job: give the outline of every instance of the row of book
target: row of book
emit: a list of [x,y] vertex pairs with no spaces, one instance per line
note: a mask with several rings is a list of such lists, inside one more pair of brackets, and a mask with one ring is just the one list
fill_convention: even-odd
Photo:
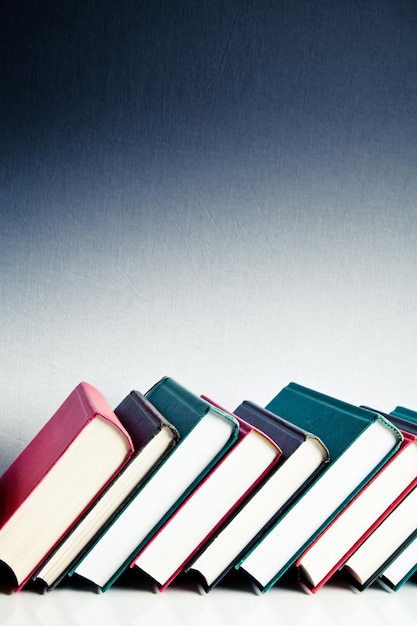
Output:
[[388,415],[367,407],[358,407],[294,383],[287,385],[264,408],[250,401],[243,401],[232,414],[208,398],[195,395],[173,379],[165,376],[145,394],[133,390],[113,411],[102,394],[90,384],[81,382],[0,478],[0,562],[12,589],[17,591],[28,585],[50,590],[74,576],[105,592],[128,568],[137,568],[162,591],[180,574],[197,577],[207,592],[235,569],[265,593],[287,573],[296,572],[301,587],[314,593],[339,571],[361,591],[375,581],[395,591],[417,570],[417,413],[399,406]]

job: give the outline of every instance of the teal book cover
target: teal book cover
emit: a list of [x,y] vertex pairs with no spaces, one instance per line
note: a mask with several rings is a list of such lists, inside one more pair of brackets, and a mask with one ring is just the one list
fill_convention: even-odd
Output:
[[308,489],[244,557],[237,566],[248,573],[263,592],[273,586],[324,529],[391,457],[401,444],[403,434],[388,420],[380,415],[291,382],[265,408],[300,427],[316,434],[329,449],[330,463]]
[[[401,548],[385,569],[379,576],[379,581],[391,591],[396,591],[402,587],[417,571],[417,529],[416,532]],[[398,406],[387,416],[393,418],[397,426],[403,429],[417,434],[417,412],[402,406]]]
[[109,588],[134,559],[139,552],[200,482],[238,439],[239,424],[237,419],[192,393],[171,378],[165,376],[145,394],[146,399],[179,431],[180,440],[136,494],[121,510],[109,526],[105,528],[91,549],[71,572],[89,580],[104,591]]
[[388,417],[398,418],[404,421],[404,425],[412,425],[417,426],[417,412],[402,406],[397,406],[394,410],[389,413]]
[[383,419],[378,412],[370,413],[362,408],[292,382],[268,403],[265,408],[298,426],[317,435],[327,445],[332,463],[344,451],[369,424],[376,419]]

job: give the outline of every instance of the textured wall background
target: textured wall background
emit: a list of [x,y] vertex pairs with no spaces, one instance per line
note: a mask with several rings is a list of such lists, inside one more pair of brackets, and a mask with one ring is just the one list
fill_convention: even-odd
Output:
[[399,403],[417,409],[416,365],[417,257],[417,5],[411,1],[376,0],[367,2],[250,0],[36,1],[5,0],[0,7],[1,48],[0,237],[1,305],[0,470],[4,469],[81,379],[97,385],[114,407],[133,387],[144,391],[167,373],[197,393],[206,393],[231,409],[246,398],[266,404],[290,379],[355,403],[367,403],[389,411]]

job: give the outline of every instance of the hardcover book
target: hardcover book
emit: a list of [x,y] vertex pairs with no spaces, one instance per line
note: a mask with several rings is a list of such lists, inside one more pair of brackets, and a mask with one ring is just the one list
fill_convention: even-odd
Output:
[[[382,585],[392,591],[396,591],[406,582],[410,579],[417,570],[417,539],[415,536],[394,559],[390,563],[386,569],[381,573],[379,579]],[[401,406],[399,406],[390,413],[391,419],[396,419],[398,424],[403,423],[403,428],[407,427],[411,429],[413,425],[417,430],[417,412]]]
[[373,583],[382,572],[386,570],[390,563],[407,548],[416,536],[417,522],[417,487],[415,487],[353,554],[346,562],[342,570],[359,590],[363,590]]
[[417,437],[402,430],[404,439],[400,448],[385,466],[377,474],[356,496],[353,500],[320,535],[296,562],[300,575],[300,580],[314,593],[324,585],[331,577],[348,559],[399,503],[417,484]]
[[145,394],[147,398],[164,417],[177,428],[181,438],[179,442],[158,468],[135,495],[121,510],[112,522],[101,534],[93,546],[70,573],[81,576],[106,591],[134,559],[142,548],[201,480],[222,457],[237,439],[239,427],[238,420],[191,393],[171,378],[164,378]]
[[[390,522],[380,530],[380,535],[376,534],[374,538],[374,551],[377,555],[371,555],[374,562],[373,572],[369,567],[367,574],[360,572],[361,580],[354,579],[355,584],[360,590],[368,586],[379,576],[379,582],[388,589],[395,591],[401,587],[411,576],[417,568],[417,540],[413,538],[417,531],[407,535],[407,531],[403,526],[406,515],[406,506],[399,506],[399,511],[394,511]],[[417,412],[411,410],[404,407],[399,406],[386,416],[399,428],[417,434]],[[391,524],[395,527],[388,540],[390,548],[386,542],[386,538]],[[383,542],[377,550],[378,537]],[[355,561],[351,561],[350,566],[355,568]],[[398,534],[403,527],[402,535]],[[350,576],[354,576],[353,569]]]
[[318,437],[300,428],[252,402],[245,401],[235,410],[234,414],[265,433],[281,448],[282,454],[277,467],[236,512],[221,530],[205,545],[186,570],[195,573],[201,577],[204,588],[208,591],[220,582],[239,560],[245,551],[249,549],[278,517],[283,514],[290,504],[328,462],[329,458],[327,449]]
[[161,590],[165,589],[183,569],[197,551],[212,535],[217,533],[222,524],[245,500],[249,494],[267,475],[275,466],[281,454],[280,448],[266,435],[238,417],[239,424],[239,436],[234,446],[187,499],[146,546],[132,564],[136,566],[156,581]]
[[294,383],[290,383],[267,405],[267,409],[316,434],[322,439],[329,450],[331,460],[327,467],[307,490],[271,528],[238,564],[254,581],[263,592],[269,589],[296,561],[311,543],[389,459],[399,447],[403,439],[400,431],[381,415],[338,400]]
[[2,504],[0,524],[0,560],[9,567],[15,578],[17,591],[25,584],[44,560],[59,543],[130,457],[133,451],[131,438],[99,391],[84,381],[77,386],[45,425],[26,447],[0,479],[0,500]]
[[383,569],[379,576],[379,581],[381,585],[391,591],[397,591],[401,587],[414,575],[417,570],[417,531],[411,538],[407,538],[405,545],[400,547],[395,556]]
[[120,508],[140,487],[151,471],[155,469],[172,447],[177,443],[179,436],[177,429],[165,419],[159,411],[138,391],[132,391],[117,407],[114,412],[122,425],[130,435],[134,446],[134,452],[129,461],[88,511],[43,565],[34,578],[43,583],[49,588],[56,586],[67,572],[71,569],[92,544],[94,539],[103,527],[110,522]]
[[239,435],[237,441],[224,457],[167,521],[140,553],[132,564],[150,576],[158,585],[162,592],[185,567],[192,557],[211,536],[217,533],[221,525],[245,500],[249,494],[267,475],[275,466],[281,454],[281,448],[262,432],[241,419],[234,416],[239,421]]

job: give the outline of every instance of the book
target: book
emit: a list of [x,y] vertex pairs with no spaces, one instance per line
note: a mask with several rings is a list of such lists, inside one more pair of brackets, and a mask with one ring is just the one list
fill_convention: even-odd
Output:
[[[412,577],[417,570],[417,537],[414,537],[398,555],[392,561],[384,571],[379,575],[379,581],[383,586],[391,591],[396,591],[406,582]],[[401,406],[397,406],[389,415],[399,420],[403,420],[405,424],[410,425],[410,423],[417,426],[417,412]]]
[[400,448],[388,462],[319,536],[298,559],[295,564],[299,569],[300,581],[308,587],[311,592],[316,593],[348,559],[399,503],[417,484],[417,437],[405,431],[401,431],[404,438]]
[[381,415],[355,406],[291,382],[267,405],[267,409],[316,434],[322,439],[329,450],[331,460],[327,467],[306,491],[243,558],[236,566],[249,575],[264,593],[293,565],[306,548],[393,455],[403,440],[400,431]]
[[137,567],[154,580],[162,591],[181,573],[193,556],[218,530],[225,521],[245,500],[251,491],[255,489],[276,465],[281,454],[281,450],[276,443],[261,431],[235,415],[239,423],[239,434],[237,440],[231,449],[189,496],[141,551],[131,565]]
[[[379,575],[379,582],[386,588],[391,591],[396,591],[406,582],[412,577],[417,570],[417,536],[407,543],[407,544]],[[389,415],[399,423],[399,420],[403,420],[404,428],[406,425],[410,428],[410,424],[417,425],[417,412],[401,406],[397,406]]]
[[225,525],[202,549],[186,570],[199,575],[207,592],[220,582],[227,573],[232,570],[241,557],[279,516],[283,514],[290,504],[300,493],[318,474],[329,460],[329,455],[327,449],[319,438],[250,401],[245,401],[234,410],[234,414],[261,430],[273,440],[281,448],[282,454],[276,468]]
[[414,575],[417,570],[417,531],[407,538],[405,545],[398,550],[396,556],[388,562],[388,565],[383,568],[378,579],[381,585],[390,591],[397,591],[401,587]]
[[2,504],[0,523],[0,559],[10,570],[15,580],[16,590],[21,589],[40,565],[129,459],[133,451],[133,445],[130,437],[100,392],[90,384],[82,382],[70,394],[54,414],[0,478],[0,500]]
[[140,392],[134,390],[113,410],[120,422],[130,435],[135,450],[129,461],[97,500],[43,565],[34,578],[48,588],[55,587],[89,548],[102,527],[111,521],[119,509],[140,487],[151,471],[155,470],[158,465],[179,439],[179,434],[176,428],[166,420]]
[[109,526],[104,529],[92,547],[74,568],[70,571],[70,575],[79,575],[104,591],[109,588],[134,559],[141,549],[150,539],[193,489],[222,457],[237,439],[239,427],[238,420],[227,413],[215,407],[186,389],[172,378],[164,377],[144,395],[179,432],[181,439],[164,461],[129,502],[124,506]]
[[390,563],[408,547],[416,536],[417,522],[417,487],[415,487],[366,540],[359,547],[346,562],[342,570],[353,584],[361,591],[370,586],[377,578],[383,572],[387,569]]
[[[417,540],[412,538],[415,533],[411,533],[402,543],[401,539],[393,546],[391,555],[386,548],[386,543],[379,549],[380,561],[373,571],[368,574],[368,579],[360,581],[356,581],[356,586],[362,589],[371,584],[376,579],[386,588],[392,591],[398,590],[411,576],[417,568]],[[417,434],[417,412],[411,410],[404,407],[399,406],[386,416],[398,427]],[[375,536],[374,541],[377,542],[379,536]],[[401,515],[401,507],[397,515]],[[381,561],[385,561],[382,566]],[[378,571],[378,577],[375,575]],[[394,539],[393,535],[390,539]]]

